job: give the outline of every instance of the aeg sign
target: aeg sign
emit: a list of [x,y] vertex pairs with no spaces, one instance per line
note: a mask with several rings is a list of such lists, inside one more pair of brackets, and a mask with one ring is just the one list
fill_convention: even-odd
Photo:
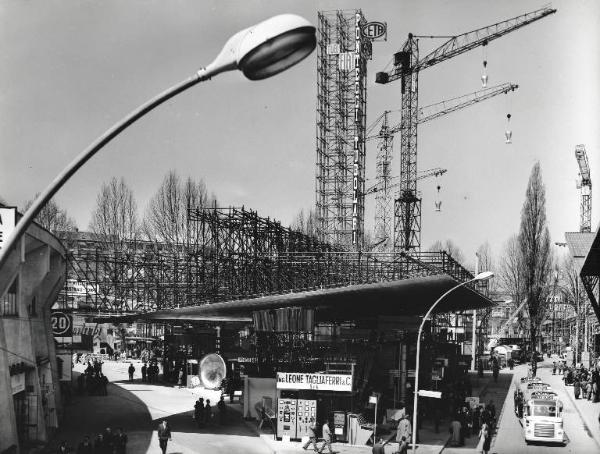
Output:
[[361,32],[363,37],[373,40],[380,38],[385,36],[387,32],[387,24],[382,22],[372,21],[374,22],[369,22],[365,24],[361,27]]

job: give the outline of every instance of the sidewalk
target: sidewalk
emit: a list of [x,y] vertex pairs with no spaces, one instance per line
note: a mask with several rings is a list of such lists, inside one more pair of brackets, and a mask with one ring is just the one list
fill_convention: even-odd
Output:
[[[565,386],[564,381],[560,381],[568,397],[581,418],[585,424],[584,428],[591,437],[593,437],[598,445],[600,453],[600,429],[599,431],[600,424],[599,420],[600,412],[600,403],[594,403],[580,397],[579,399],[575,399],[573,390],[573,386]],[[558,377],[563,377],[559,375]]]
[[[501,369],[497,382],[493,381],[491,372],[487,371],[483,379],[478,379],[483,383],[478,390],[481,403],[488,403],[493,400],[496,409],[496,420],[498,423],[497,432],[500,426],[503,413],[505,410],[505,401],[515,375],[519,376],[519,367],[526,371],[526,366],[517,366],[513,371],[507,368]],[[479,441],[478,434],[472,434],[472,436],[465,439],[465,445],[461,447],[444,447],[440,452],[447,454],[460,454],[471,453],[476,448]],[[473,396],[478,395],[474,386],[473,388]],[[495,440],[495,433],[491,443],[493,447]]]
[[[456,448],[445,448],[450,437],[449,430],[450,420],[443,420],[440,425],[438,434],[435,432],[432,421],[426,420],[419,431],[420,442],[416,451],[422,454],[438,454],[442,452],[446,454],[462,453],[467,451],[472,452],[478,442],[477,436],[472,436],[467,439],[464,447]],[[472,386],[472,396],[479,396],[481,402],[488,402],[492,399],[496,406],[499,419],[503,404],[511,384],[514,371],[503,369],[500,373],[498,382],[494,383],[491,371],[486,371],[483,378],[479,378],[476,372],[468,373]],[[260,433],[261,439],[268,445],[274,454],[294,454],[307,452],[302,449],[303,443],[298,441],[285,442],[274,439],[273,433]],[[372,446],[359,446],[333,442],[332,447],[335,452],[341,454],[372,454]],[[394,441],[385,445],[385,454],[391,454],[397,451],[399,445]],[[253,421],[246,421],[250,429],[257,430],[257,423]]]

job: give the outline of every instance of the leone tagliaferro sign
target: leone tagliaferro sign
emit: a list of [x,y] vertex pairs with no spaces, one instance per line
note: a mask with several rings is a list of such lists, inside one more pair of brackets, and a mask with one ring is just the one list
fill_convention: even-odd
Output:
[[352,375],[338,374],[323,374],[301,373],[287,373],[277,372],[277,389],[287,389],[302,390],[307,389],[324,391],[325,390],[331,391],[352,392]]

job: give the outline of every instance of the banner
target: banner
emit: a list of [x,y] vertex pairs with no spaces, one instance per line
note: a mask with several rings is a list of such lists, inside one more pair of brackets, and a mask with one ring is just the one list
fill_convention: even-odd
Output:
[[304,390],[304,389],[348,392],[352,392],[352,375],[328,374],[293,373],[285,373],[277,372],[277,389],[285,389]]

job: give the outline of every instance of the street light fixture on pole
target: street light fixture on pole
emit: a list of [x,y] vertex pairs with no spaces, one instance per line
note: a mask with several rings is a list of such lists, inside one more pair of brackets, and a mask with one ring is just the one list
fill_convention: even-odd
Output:
[[250,80],[261,80],[277,74],[300,62],[312,52],[316,45],[315,27],[302,17],[292,14],[282,14],[271,18],[237,33],[228,40],[220,53],[212,63],[196,72],[193,76],[171,87],[140,106],[115,124],[65,167],[57,177],[38,196],[16,225],[0,252],[0,269],[1,271],[11,251],[43,207],[77,170],[81,167],[95,154],[129,126],[155,108],[176,95],[195,85],[223,72],[238,69]]
[[424,325],[434,308],[448,295],[455,290],[460,287],[476,281],[484,281],[491,278],[495,275],[490,271],[486,271],[478,274],[472,279],[461,283],[453,287],[447,291],[435,301],[424,316],[419,328],[417,338],[416,364],[415,371],[415,382],[413,404],[412,441],[412,452],[416,452],[417,417],[418,405],[419,379],[420,355],[420,351],[421,337]]

